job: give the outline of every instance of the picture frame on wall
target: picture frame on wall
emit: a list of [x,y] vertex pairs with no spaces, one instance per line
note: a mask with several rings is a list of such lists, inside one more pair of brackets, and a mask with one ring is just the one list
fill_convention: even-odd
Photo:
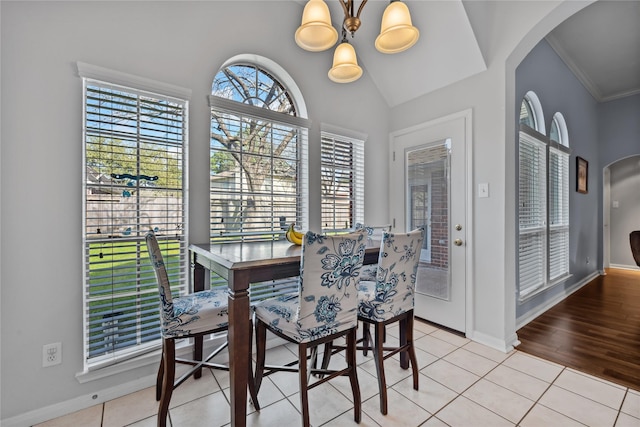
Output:
[[588,161],[581,157],[577,156],[576,159],[576,192],[585,194],[588,193]]

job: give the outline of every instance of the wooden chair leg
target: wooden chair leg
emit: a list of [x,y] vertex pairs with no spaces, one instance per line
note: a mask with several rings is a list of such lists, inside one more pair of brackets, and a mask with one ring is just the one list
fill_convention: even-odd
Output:
[[[204,336],[196,336],[194,338],[193,361],[203,361],[203,348]],[[202,374],[202,367],[201,369],[196,370],[193,375],[195,379],[201,378]]]
[[298,345],[299,353],[299,374],[300,394],[300,398],[302,413],[302,422],[304,427],[309,427],[310,424],[308,393],[307,358],[307,346],[304,342]]
[[370,332],[370,327],[368,323],[364,322],[362,322],[363,332],[363,338],[362,342],[363,346],[363,355],[367,357],[368,351],[368,349],[373,348],[373,344],[372,339]]
[[251,399],[253,403],[254,408],[258,411],[260,410],[260,406],[258,401],[256,385],[254,380],[252,355],[253,337],[253,324],[250,320],[249,337],[248,365],[248,386]]
[[374,352],[374,358],[378,380],[380,403],[380,410],[383,415],[387,415],[387,395],[386,382],[384,368],[384,355],[383,351],[385,326],[381,323],[376,323],[374,329],[375,333]]
[[408,350],[407,350],[411,364],[412,369],[413,381],[413,386],[414,390],[419,390],[419,377],[417,363],[417,359],[414,344],[413,335],[414,319],[412,314],[407,317],[406,339],[408,346]]
[[359,424],[361,420],[361,397],[359,385],[357,377],[356,347],[357,338],[356,331],[354,327],[347,335],[347,349],[346,353],[347,363],[350,370],[349,377],[352,391],[354,406],[354,421]]
[[174,386],[175,374],[175,341],[172,339],[163,339],[163,358],[164,372],[162,384],[162,391],[159,406],[157,423],[158,427],[166,427],[169,405]]
[[164,374],[164,341],[163,339],[161,356],[159,366],[156,382],[156,401],[160,401],[162,393],[162,386]]
[[[404,347],[407,343],[408,335],[408,317],[405,312],[405,316],[399,320],[399,347]],[[407,351],[401,351],[399,357],[400,355],[400,365],[402,369],[407,369],[409,366],[409,356]]]
[[325,344],[321,368],[324,369],[328,369],[329,364],[333,349],[333,342],[329,342]]
[[255,388],[256,396],[260,388],[263,376],[265,364],[266,342],[266,335],[267,329],[263,322],[256,318],[256,363],[254,383],[255,383]]

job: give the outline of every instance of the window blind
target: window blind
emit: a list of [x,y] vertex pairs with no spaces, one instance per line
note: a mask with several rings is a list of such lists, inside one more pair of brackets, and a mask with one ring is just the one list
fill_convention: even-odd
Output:
[[212,122],[210,151],[211,159],[210,192],[210,211],[211,237],[217,242],[240,240],[282,239],[289,223],[295,222],[304,228],[306,224],[306,206],[308,182],[306,169],[301,166],[307,161],[302,141],[306,140],[306,129],[285,123],[240,113],[211,108]]
[[144,236],[149,229],[156,231],[173,291],[176,295],[186,292],[188,281],[188,262],[186,227],[186,145],[187,101],[91,79],[84,78],[84,159],[85,167],[83,201],[84,252],[85,358],[87,369],[103,366],[157,348],[159,344],[159,300],[154,271],[149,262]]
[[364,142],[344,137],[326,132],[322,132],[321,137],[321,214],[323,231],[342,231],[353,229],[356,223],[363,222],[364,202]]
[[524,132],[520,132],[519,147],[519,289],[520,299],[525,297],[546,283],[546,214],[546,143]]
[[552,281],[569,274],[569,159],[569,155],[565,147],[552,142],[549,148],[549,190],[548,194],[549,214],[549,280]]

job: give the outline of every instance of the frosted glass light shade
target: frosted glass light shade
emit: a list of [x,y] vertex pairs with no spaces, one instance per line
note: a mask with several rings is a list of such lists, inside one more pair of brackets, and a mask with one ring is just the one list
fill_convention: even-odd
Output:
[[355,49],[350,44],[345,41],[343,41],[335,50],[333,62],[333,66],[328,73],[328,77],[333,81],[337,83],[350,83],[360,78],[363,73],[362,68],[358,66]]
[[338,39],[338,31],[332,26],[329,9],[324,0],[310,0],[305,6],[303,13],[301,26],[295,31],[295,41],[301,48],[309,51],[316,52],[326,50],[335,45]]
[[419,30],[412,25],[410,13],[408,8],[403,2],[395,1],[388,5],[383,14],[381,25],[381,31],[376,39],[375,44],[376,49],[383,53],[394,53],[401,52],[410,48],[416,43],[419,37]]

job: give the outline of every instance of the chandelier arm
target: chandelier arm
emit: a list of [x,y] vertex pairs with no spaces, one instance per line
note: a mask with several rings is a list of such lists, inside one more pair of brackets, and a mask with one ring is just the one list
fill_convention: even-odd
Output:
[[352,0],[338,0],[338,1],[341,5],[343,9],[345,17],[344,19],[350,17],[350,13],[349,8],[352,2]]
[[362,2],[359,7],[358,10],[356,17],[359,18],[362,10],[367,2],[369,0],[362,0]]

